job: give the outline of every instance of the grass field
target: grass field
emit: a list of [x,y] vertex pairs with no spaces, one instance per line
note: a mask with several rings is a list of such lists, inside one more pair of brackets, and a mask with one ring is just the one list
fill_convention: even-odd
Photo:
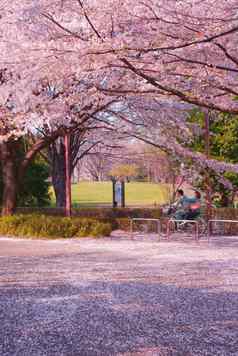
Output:
[[[126,183],[125,188],[125,198],[127,206],[135,206],[146,205],[163,204],[168,201],[169,190],[169,186],[165,184],[159,184],[145,183],[133,182],[131,183]],[[112,205],[112,182],[81,182],[78,184],[72,184],[72,202],[74,206],[80,205],[81,206]],[[56,201],[53,197],[53,203]]]

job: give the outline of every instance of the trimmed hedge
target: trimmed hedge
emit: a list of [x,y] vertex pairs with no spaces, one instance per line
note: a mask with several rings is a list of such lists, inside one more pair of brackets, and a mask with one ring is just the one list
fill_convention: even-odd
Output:
[[[8,217],[0,217],[0,235],[11,236],[35,238],[53,238],[90,237],[110,236],[112,230],[121,229],[119,230],[130,231],[130,217],[158,218],[162,215],[159,209],[122,209],[118,209],[80,209],[81,216],[69,218],[64,217],[39,214],[21,214]],[[232,208],[220,208],[212,210],[212,218],[238,220],[238,209]],[[222,234],[237,234],[238,230],[238,224],[228,224],[220,224],[219,231]],[[151,222],[151,227],[148,223],[148,231],[156,229]],[[90,215],[86,218],[84,215]]]
[[212,209],[212,218],[223,219],[225,219],[238,220],[238,209],[236,208],[215,208],[217,209]]
[[[215,208],[217,209],[212,209],[211,219],[215,219],[234,220],[238,220],[238,209],[236,208]],[[238,223],[215,223],[219,228],[219,234],[223,235],[237,235],[238,231]]]
[[24,214],[22,215],[18,215],[4,217],[0,217],[0,235],[21,237],[38,238],[60,238],[83,237],[95,237],[110,236],[111,232],[118,229],[126,231],[130,231],[130,218],[101,219],[81,218],[71,218],[42,215],[36,214],[28,215]]
[[[130,231],[130,217],[156,218],[160,218],[160,210],[156,209],[130,209],[130,213],[128,217],[121,217],[119,216],[128,213],[128,209],[89,209],[90,213],[94,212],[93,218],[91,217],[74,217],[70,218],[38,214],[21,214],[8,217],[0,217],[0,235],[21,237],[38,238],[61,238],[84,237],[91,237],[110,236],[112,230],[121,229],[119,230]],[[220,208],[212,210],[212,218],[238,220],[238,209],[232,208]],[[238,234],[238,224],[233,224],[228,223],[219,225],[219,234]],[[155,230],[155,226],[147,223],[149,231]],[[84,213],[89,210],[83,210]]]
[[[119,229],[126,231],[130,231],[130,218],[134,217],[153,218],[159,218],[161,215],[161,210],[157,208],[85,208],[73,210],[73,217],[69,218],[63,217],[64,209],[47,208],[45,209],[18,208],[18,214],[7,217],[0,217],[0,235],[21,237],[44,238],[60,238],[83,237],[91,236],[96,237],[105,236],[109,236],[113,230]],[[36,211],[38,212],[29,214],[29,211]]]
[[92,236],[94,237],[109,236],[112,230],[112,226],[111,223],[99,221],[95,219],[85,219],[60,217],[56,217],[33,214],[31,215],[17,215],[0,218],[0,234],[3,235],[20,237],[45,238],[60,238],[83,237]]
[[[84,208],[72,209],[72,215],[76,217],[86,218],[101,219],[108,219],[129,218],[133,218],[131,217],[138,218],[140,217],[145,218],[160,218],[162,212],[160,208],[150,208],[146,207],[140,208],[107,208],[101,207],[99,208]],[[65,212],[64,208],[18,208],[16,213],[23,214],[39,214],[55,216],[64,216]]]
[[128,218],[116,218],[118,219],[114,219],[111,221],[112,225],[112,229],[115,230],[119,229],[120,230],[126,231],[130,231],[130,219]]

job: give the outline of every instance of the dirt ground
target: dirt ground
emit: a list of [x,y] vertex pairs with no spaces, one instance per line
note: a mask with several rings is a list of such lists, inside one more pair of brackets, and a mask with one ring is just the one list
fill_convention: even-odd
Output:
[[210,243],[203,241],[197,243],[190,240],[184,241],[159,241],[154,237],[145,237],[132,240],[128,237],[115,237],[105,239],[95,239],[40,241],[0,238],[0,356],[80,355],[84,356],[131,355],[179,355],[183,356],[192,355],[238,355],[238,238],[224,237],[213,239]]

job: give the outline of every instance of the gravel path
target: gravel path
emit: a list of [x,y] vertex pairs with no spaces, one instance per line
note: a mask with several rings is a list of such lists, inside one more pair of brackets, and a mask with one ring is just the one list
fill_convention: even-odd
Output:
[[153,239],[130,240],[114,238],[110,239],[98,239],[43,241],[15,240],[0,238],[0,356],[80,355],[85,356],[103,355],[137,356],[146,355],[179,355],[183,356],[194,355],[238,355],[238,238],[221,238],[210,243],[204,242],[196,243],[191,241],[159,242]]

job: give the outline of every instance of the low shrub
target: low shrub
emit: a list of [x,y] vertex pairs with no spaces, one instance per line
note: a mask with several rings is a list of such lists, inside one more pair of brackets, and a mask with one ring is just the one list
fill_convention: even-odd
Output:
[[94,219],[80,218],[70,218],[50,216],[33,214],[31,215],[17,215],[6,217],[0,217],[0,234],[10,236],[40,238],[62,238],[81,237],[92,236],[96,237],[105,236],[109,236],[112,230],[112,224]]
[[[99,219],[99,220],[104,219],[111,219],[130,218],[134,217],[135,218],[161,218],[161,209],[157,207],[158,208],[150,208],[146,207],[138,208],[105,208],[99,207],[101,208],[82,208],[72,209],[72,213],[74,217],[86,218]],[[65,209],[61,208],[18,208],[16,213],[23,214],[39,214],[55,216],[63,216],[65,213]]]
[[112,225],[109,223],[96,222],[92,227],[91,235],[95,237],[97,237],[110,236],[112,229]]
[[212,218],[217,219],[223,219],[238,220],[238,209],[236,208],[215,208],[217,209],[212,209]]
[[[238,220],[238,209],[236,208],[217,208],[212,210],[211,218],[214,219],[233,220]],[[238,232],[238,223],[217,223],[215,224],[219,226],[220,234],[229,235],[236,235]]]
[[[25,208],[22,210],[22,214],[18,214],[8,217],[0,217],[0,235],[23,237],[50,238],[63,238],[96,236],[109,236],[112,230],[121,229],[119,230],[130,231],[130,218],[136,218],[140,217],[145,218],[159,218],[161,215],[161,210],[158,208],[118,208],[114,209],[110,208],[98,209],[100,208],[79,209],[74,212],[74,216],[70,218],[62,217],[63,210],[60,210],[61,215],[54,214],[50,215],[53,210],[47,209],[48,210],[40,209],[41,213],[26,214],[30,210]],[[46,210],[46,214],[42,213]]]
[[130,231],[130,228],[131,224],[130,219],[126,218],[119,218],[112,220],[112,226],[113,230],[119,229],[120,230],[126,231]]

